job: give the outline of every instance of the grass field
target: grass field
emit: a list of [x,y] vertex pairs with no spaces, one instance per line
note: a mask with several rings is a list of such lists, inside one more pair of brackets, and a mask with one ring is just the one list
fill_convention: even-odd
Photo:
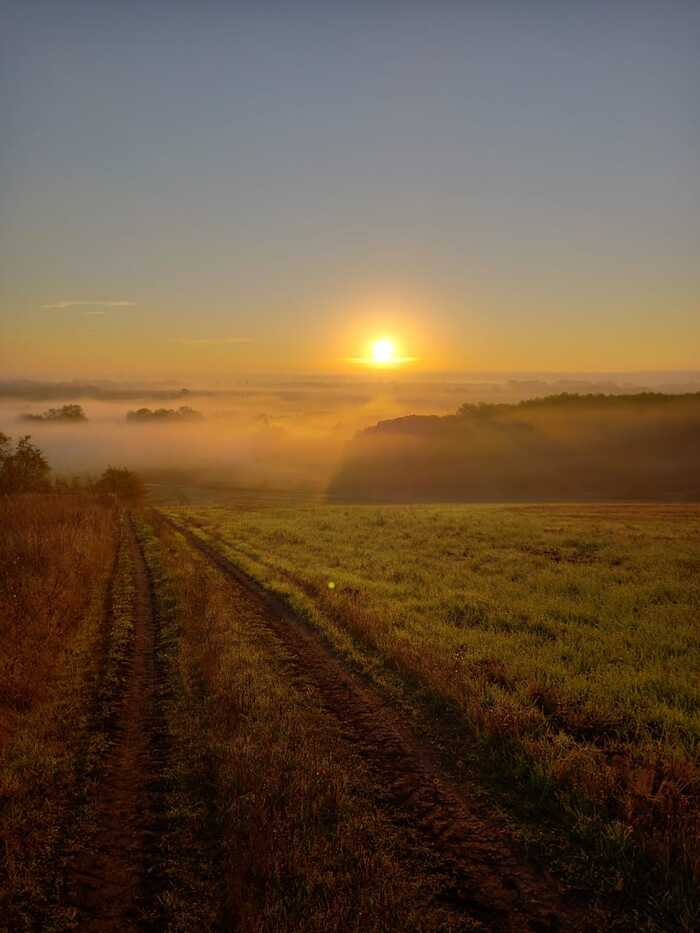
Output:
[[557,929],[660,931],[697,929],[699,692],[700,508],[691,506],[333,506],[300,497],[231,495],[225,505],[129,509],[85,494],[0,498],[0,662],[3,672],[0,712],[0,931],[69,930],[91,922],[119,929],[281,931]]
[[334,506],[256,507],[247,502],[244,509],[213,507],[169,509],[170,516],[194,528],[268,586],[286,593],[346,654],[366,655],[359,663],[390,668],[426,703],[441,699],[461,717],[492,761],[544,810],[553,803],[571,831],[620,868],[619,885],[632,865],[647,864],[682,901],[700,875],[698,750],[700,730],[700,508],[692,506],[612,505],[494,506]]

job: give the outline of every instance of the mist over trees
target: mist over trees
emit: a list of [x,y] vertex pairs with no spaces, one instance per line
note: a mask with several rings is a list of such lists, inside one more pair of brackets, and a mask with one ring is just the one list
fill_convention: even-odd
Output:
[[141,408],[137,410],[127,412],[126,416],[126,420],[130,422],[195,422],[204,420],[203,414],[187,406],[182,406],[177,409],[171,409],[159,408],[154,410],[147,408]]
[[27,413],[21,415],[21,420],[26,421],[48,423],[76,423],[85,422],[88,420],[81,405],[77,404],[66,404],[58,408],[50,408],[41,414]]
[[700,393],[671,396],[654,393],[622,396],[561,394],[511,405],[466,404],[451,416],[410,416],[381,422],[359,434],[351,444],[346,458],[330,484],[329,494],[342,499],[376,500],[619,499],[700,499]]

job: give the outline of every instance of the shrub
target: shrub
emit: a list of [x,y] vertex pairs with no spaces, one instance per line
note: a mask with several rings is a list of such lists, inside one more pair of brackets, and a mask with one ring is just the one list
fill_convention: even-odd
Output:
[[125,468],[119,468],[109,467],[95,485],[95,491],[101,494],[110,494],[120,499],[134,501],[143,498],[144,488],[140,477]]

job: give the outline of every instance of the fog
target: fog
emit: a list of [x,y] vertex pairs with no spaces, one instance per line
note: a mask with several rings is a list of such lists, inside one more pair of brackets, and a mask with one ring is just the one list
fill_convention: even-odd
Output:
[[[503,412],[488,427],[480,420],[443,418],[432,437],[425,421],[416,432],[399,427],[400,438],[390,437],[392,427],[381,426],[381,437],[363,431],[377,424],[410,415],[453,415],[462,403],[507,403],[564,391],[620,393],[655,385],[673,391],[700,387],[694,373],[666,385],[661,376],[640,383],[570,377],[554,379],[526,378],[472,380],[449,378],[303,379],[249,380],[221,388],[103,383],[0,383],[0,430],[14,438],[28,433],[46,455],[56,476],[97,476],[106,466],[125,466],[141,473],[147,482],[316,491],[327,490],[359,498],[453,497],[513,494],[554,496],[567,493],[572,487],[566,477],[602,469],[610,479],[617,469],[610,458],[613,446],[622,465],[629,451],[647,467],[655,456],[666,470],[662,437],[678,449],[682,418],[655,413],[653,432],[629,420],[622,408],[591,416],[551,410],[514,417]],[[176,409],[185,405],[203,414],[203,421],[126,422],[127,413],[143,407]],[[60,403],[81,403],[88,420],[82,424],[22,421],[22,414],[38,414]],[[606,449],[607,464],[592,461],[590,451]],[[640,488],[638,479],[628,484],[630,496]],[[494,482],[499,475],[512,477],[506,484]],[[623,474],[615,482],[624,486]]]
[[413,416],[383,422],[363,432],[352,444],[328,491],[335,497],[378,501],[541,499],[700,499],[700,393],[692,395],[556,396],[517,405],[467,406],[454,416],[440,417]]
[[[237,486],[323,489],[343,455],[346,443],[359,431],[383,418],[399,416],[407,411],[453,411],[457,400],[452,385],[371,384],[339,382],[280,381],[273,383],[250,383],[226,389],[182,390],[101,385],[13,384],[0,393],[0,430],[14,437],[28,433],[45,453],[56,475],[96,475],[109,465],[126,466],[142,473],[147,480],[175,479],[199,483],[225,483]],[[141,408],[177,408],[185,404],[205,416],[200,422],[127,422],[127,413]],[[38,414],[60,403],[81,403],[88,420],[82,423],[46,423],[22,420],[23,414]]]

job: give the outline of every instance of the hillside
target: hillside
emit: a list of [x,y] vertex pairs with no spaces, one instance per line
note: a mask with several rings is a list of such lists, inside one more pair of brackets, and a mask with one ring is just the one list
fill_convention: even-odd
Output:
[[410,416],[381,422],[356,436],[328,490],[332,497],[374,501],[529,499],[662,499],[695,500],[700,498],[700,393],[673,395],[645,393],[634,395],[558,395],[512,404],[463,405],[454,416]]

